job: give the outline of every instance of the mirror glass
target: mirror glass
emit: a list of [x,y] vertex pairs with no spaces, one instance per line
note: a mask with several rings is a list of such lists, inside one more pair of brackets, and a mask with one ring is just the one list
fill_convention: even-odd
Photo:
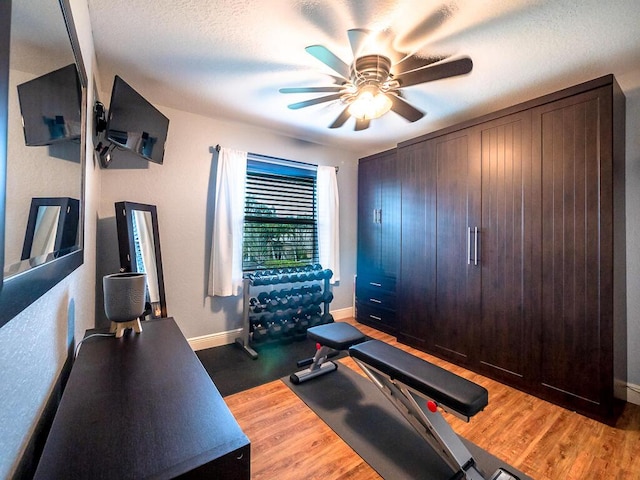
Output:
[[58,224],[60,217],[60,206],[39,206],[36,218],[32,244],[29,254],[27,258],[40,256],[55,252],[55,242],[58,230]]
[[[8,84],[0,83],[6,95],[6,159],[0,158],[0,170],[6,174],[5,196],[4,215],[4,241],[3,284],[0,293],[0,327],[42,295],[83,262],[83,233],[82,212],[86,118],[86,77],[68,0],[4,0],[2,4],[3,22],[10,33],[9,50],[0,49],[0,80],[8,72]],[[32,202],[39,198],[67,198],[79,205],[74,214],[77,227],[71,245],[67,244],[64,250],[56,250],[59,245],[49,237],[34,236],[27,260],[22,257]],[[63,93],[54,95],[34,82],[43,78],[57,83],[62,78],[72,79],[60,86]],[[64,210],[42,206],[41,226]],[[45,98],[51,100],[40,116],[33,108],[46,104]],[[62,226],[52,221],[48,223],[51,233]],[[61,238],[59,229],[53,238]],[[54,251],[46,251],[53,245]]]
[[[9,81],[6,206],[5,243],[5,280],[16,271],[12,265],[21,261],[22,248],[32,199],[39,197],[68,197],[80,200],[82,184],[82,158],[81,143],[76,135],[74,139],[48,145],[26,146],[27,129],[23,128],[23,113],[21,103],[25,108],[26,99],[18,97],[18,86],[76,63],[59,1],[54,0],[12,0],[11,44]],[[48,115],[42,115],[44,124]]]
[[133,202],[116,202],[115,207],[121,269],[122,272],[133,272],[146,273],[147,284],[145,317],[151,318],[166,317],[167,313],[163,277],[159,232],[156,207],[152,205],[141,204]]
[[147,301],[151,307],[152,315],[156,316],[160,316],[160,299],[158,282],[157,263],[155,252],[156,247],[154,241],[152,216],[150,211],[133,210],[132,215],[132,223],[135,254],[136,272],[147,273]]

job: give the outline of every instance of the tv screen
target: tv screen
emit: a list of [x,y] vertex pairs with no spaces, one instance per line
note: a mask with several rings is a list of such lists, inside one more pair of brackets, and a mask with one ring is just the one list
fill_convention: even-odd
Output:
[[169,120],[134,89],[118,76],[115,76],[110,103],[106,132],[106,139],[117,146],[125,148],[151,161],[162,165]]
[[81,115],[82,93],[80,82],[75,65],[72,64],[17,86],[20,107],[22,118],[26,146],[42,146],[80,138],[81,130]]

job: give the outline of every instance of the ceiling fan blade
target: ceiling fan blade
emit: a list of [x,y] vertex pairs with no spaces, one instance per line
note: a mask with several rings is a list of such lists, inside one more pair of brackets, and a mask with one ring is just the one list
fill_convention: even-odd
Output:
[[399,75],[395,79],[400,83],[400,87],[406,87],[418,84],[455,76],[462,75],[468,73],[472,70],[473,66],[472,60],[468,57],[434,65]]
[[341,91],[343,87],[337,86],[328,86],[326,87],[299,87],[283,88],[279,89],[279,92],[284,94],[297,93],[309,93],[332,92],[337,92]]
[[305,48],[307,52],[316,58],[346,79],[348,79],[350,75],[349,66],[338,57],[325,47],[321,45],[313,45]]
[[396,76],[411,71],[423,68],[440,61],[444,60],[447,56],[436,56],[422,57],[415,55],[411,55],[405,57],[392,66],[392,73]]
[[336,119],[329,127],[330,128],[338,128],[342,126],[347,121],[350,116],[350,114],[348,110],[349,107],[347,106]]
[[288,109],[298,109],[317,104],[339,99],[343,95],[339,94],[335,94],[312,99],[288,105]]
[[407,102],[399,97],[395,95],[388,95],[392,102],[391,110],[392,110],[410,122],[414,122],[420,119],[424,116],[424,113],[419,110],[411,105]]
[[348,30],[348,36],[352,52],[353,52],[354,58],[357,57],[363,46],[367,41],[371,32],[370,30],[357,28]]
[[360,119],[356,118],[356,124],[354,129],[355,131],[359,131],[364,130],[368,128],[370,123],[370,119]]

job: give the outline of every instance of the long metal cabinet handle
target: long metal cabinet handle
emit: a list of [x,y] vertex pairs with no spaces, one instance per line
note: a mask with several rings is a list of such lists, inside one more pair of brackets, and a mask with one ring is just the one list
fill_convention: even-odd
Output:
[[377,219],[378,217],[377,213],[377,209],[373,209],[373,224],[378,223]]
[[381,224],[382,222],[382,209],[378,209],[378,223]]
[[474,229],[474,265],[478,266],[478,228],[477,225]]
[[468,227],[467,232],[467,264],[470,265],[471,263],[471,238],[470,240],[471,234],[471,227]]

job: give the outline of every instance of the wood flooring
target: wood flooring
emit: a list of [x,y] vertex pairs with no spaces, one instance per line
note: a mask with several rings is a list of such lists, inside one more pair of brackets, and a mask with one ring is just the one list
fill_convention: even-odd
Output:
[[[456,432],[535,479],[544,480],[596,480],[601,479],[640,480],[640,406],[627,404],[615,427],[606,425],[514,389],[396,342],[394,337],[357,323],[350,319],[363,333],[396,346],[482,385],[489,391],[489,406],[466,423],[452,416],[446,416]],[[249,390],[225,397],[226,402],[251,442],[251,479],[304,479],[377,479],[382,478],[304,404],[285,384],[278,380]],[[350,357],[340,362],[361,373]]]

